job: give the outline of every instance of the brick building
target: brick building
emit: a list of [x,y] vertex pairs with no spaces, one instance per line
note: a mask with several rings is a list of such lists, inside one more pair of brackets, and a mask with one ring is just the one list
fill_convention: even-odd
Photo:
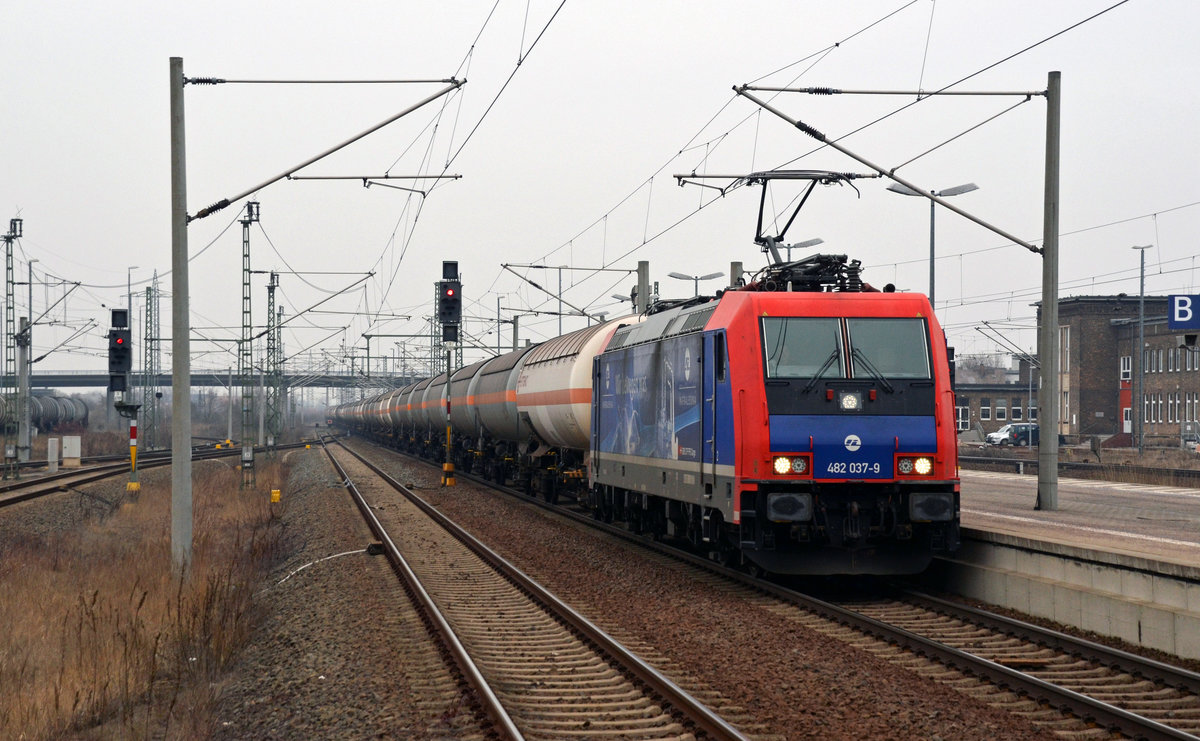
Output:
[[[1105,437],[1136,432],[1132,407],[1139,364],[1144,367],[1142,403],[1145,416],[1144,442],[1149,446],[1178,446],[1185,423],[1200,423],[1200,352],[1180,346],[1180,334],[1167,329],[1167,296],[1145,296],[1144,346],[1139,358],[1135,350],[1138,340],[1139,297],[1123,295],[1063,298],[1059,301],[1060,378],[1060,432],[1069,443],[1093,436]],[[960,384],[955,388],[959,430],[979,426],[985,434],[1013,421],[1037,421],[1037,370],[1030,379],[1029,364],[1022,360],[1015,384]]]

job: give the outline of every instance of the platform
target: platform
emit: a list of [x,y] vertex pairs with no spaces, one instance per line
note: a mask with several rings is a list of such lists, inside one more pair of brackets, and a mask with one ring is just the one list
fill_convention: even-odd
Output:
[[929,577],[948,591],[1187,658],[1200,658],[1200,489],[1193,489],[1060,478],[1057,511],[1035,510],[1037,479],[1029,475],[963,470],[962,479],[963,546],[954,558],[937,561]]

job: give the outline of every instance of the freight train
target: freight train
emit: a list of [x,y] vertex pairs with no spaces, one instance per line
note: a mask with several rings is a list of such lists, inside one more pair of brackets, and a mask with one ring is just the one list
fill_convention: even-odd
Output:
[[[61,425],[77,425],[83,427],[88,425],[89,411],[87,406],[81,399],[51,395],[39,395],[35,394],[30,396],[30,418],[33,426],[44,432],[49,432]],[[19,419],[14,405],[7,401],[0,401],[0,424],[11,422],[15,424]]]
[[951,353],[925,295],[875,290],[862,282],[859,263],[840,255],[818,255],[800,261],[770,266],[753,281],[709,297],[657,304],[644,314],[611,320],[334,409],[336,423],[408,452],[443,461],[447,448],[457,469],[516,486],[552,502],[565,495],[588,507],[598,519],[624,522],[631,530],[660,538],[682,538],[720,562],[777,574],[911,574],[924,570],[934,555],[958,548],[960,512]]

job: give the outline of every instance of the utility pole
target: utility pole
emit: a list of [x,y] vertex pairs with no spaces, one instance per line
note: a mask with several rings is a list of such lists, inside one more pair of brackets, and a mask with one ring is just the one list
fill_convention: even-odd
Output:
[[18,464],[29,461],[31,445],[31,417],[30,386],[31,332],[32,326],[28,317],[19,317],[20,329],[16,337],[18,378],[17,395],[18,418],[17,457]]
[[242,471],[241,488],[255,485],[253,414],[254,401],[252,304],[250,285],[251,268],[250,255],[250,225],[259,221],[259,202],[249,201],[246,205],[245,217],[239,221],[243,227],[242,316],[242,333],[239,348],[239,380],[242,390],[241,465]]
[[267,343],[264,388],[265,426],[265,444],[268,456],[274,454],[280,429],[281,403],[279,392],[280,370],[278,366],[280,358],[278,347],[278,333],[279,327],[276,314],[275,295],[278,284],[278,273],[269,272],[267,310]]
[[170,66],[171,184],[172,276],[172,469],[171,544],[173,569],[176,574],[183,574],[191,559],[193,528],[192,514],[190,368],[190,344],[188,254],[186,196],[186,163],[183,58],[171,57]]
[[4,234],[6,288],[4,318],[4,354],[3,397],[0,401],[5,407],[3,427],[4,447],[4,479],[20,478],[14,439],[15,428],[16,396],[17,380],[15,306],[15,292],[13,254],[13,242],[23,235],[23,219],[10,219],[8,234]]
[[1043,284],[1042,289],[1041,324],[1038,337],[1039,343],[1040,383],[1038,399],[1040,439],[1038,455],[1038,485],[1035,509],[1054,511],[1058,509],[1058,445],[1060,398],[1060,354],[1058,318],[1058,289],[1059,267],[1058,239],[1059,227],[1060,116],[1061,72],[1052,70],[1048,76],[1044,215],[1042,263]]
[[145,295],[146,303],[143,326],[143,360],[142,439],[146,448],[152,450],[156,447],[158,422],[159,378],[162,371],[160,305],[160,293],[157,271],[154,271],[151,285],[146,288]]

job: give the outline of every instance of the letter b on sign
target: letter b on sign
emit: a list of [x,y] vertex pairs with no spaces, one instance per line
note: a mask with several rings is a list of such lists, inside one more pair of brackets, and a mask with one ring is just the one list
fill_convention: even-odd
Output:
[[1197,308],[1200,304],[1200,296],[1184,295],[1170,295],[1168,309],[1168,328],[1172,330],[1200,329],[1200,316],[1198,316]]

